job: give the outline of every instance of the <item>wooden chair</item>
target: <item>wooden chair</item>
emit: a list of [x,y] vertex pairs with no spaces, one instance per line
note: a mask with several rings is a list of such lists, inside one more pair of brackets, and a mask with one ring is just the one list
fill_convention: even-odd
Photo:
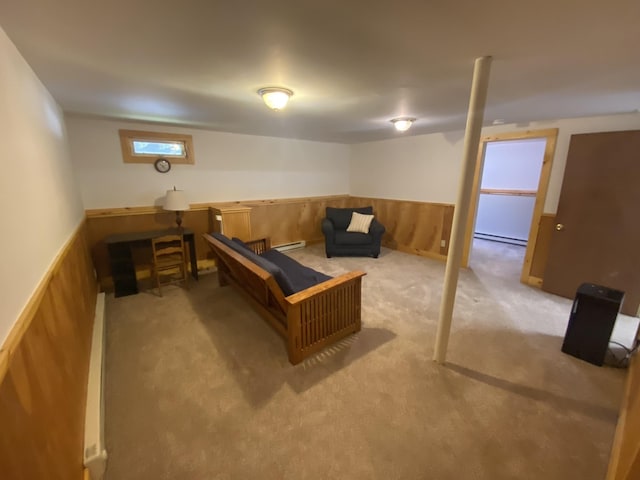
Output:
[[[161,285],[184,282],[184,287],[188,289],[188,274],[186,260],[186,256],[183,235],[166,235],[152,239],[153,265],[153,271],[160,296],[162,296]],[[161,281],[163,275],[168,277],[169,281]],[[176,273],[180,273],[180,277],[176,277]]]

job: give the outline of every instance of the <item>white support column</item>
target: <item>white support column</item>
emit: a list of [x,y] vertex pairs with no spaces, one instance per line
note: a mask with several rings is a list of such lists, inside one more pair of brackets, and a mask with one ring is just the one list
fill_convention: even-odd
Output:
[[492,57],[487,56],[475,59],[469,107],[465,133],[463,164],[460,180],[457,201],[455,206],[450,244],[448,253],[435,347],[433,360],[441,364],[445,362],[460,267],[462,258],[466,221],[468,214],[474,175],[475,162],[477,157],[487,93],[491,61]]

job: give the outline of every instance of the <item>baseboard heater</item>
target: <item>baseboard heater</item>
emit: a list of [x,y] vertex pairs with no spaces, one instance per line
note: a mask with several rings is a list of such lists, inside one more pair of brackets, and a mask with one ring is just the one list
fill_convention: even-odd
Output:
[[84,464],[89,471],[92,480],[102,480],[106,466],[107,455],[104,437],[104,404],[103,400],[104,382],[104,350],[105,342],[104,327],[105,293],[99,293],[97,298],[90,358],[86,410],[85,417]]
[[498,235],[489,234],[478,232],[474,232],[474,238],[489,240],[499,242],[512,244],[516,245],[525,246],[527,245],[527,240],[520,239],[511,237],[507,237]]
[[306,243],[303,239],[300,241],[295,242],[274,246],[273,248],[279,251],[284,251],[301,248],[305,247]]

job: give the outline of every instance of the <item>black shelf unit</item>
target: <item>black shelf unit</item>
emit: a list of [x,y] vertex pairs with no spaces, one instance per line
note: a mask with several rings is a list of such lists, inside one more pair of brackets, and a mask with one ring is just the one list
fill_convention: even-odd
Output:
[[599,366],[603,365],[616,319],[621,307],[624,297],[624,292],[606,287],[589,283],[583,283],[578,289],[573,303],[569,321],[562,347],[563,352]]

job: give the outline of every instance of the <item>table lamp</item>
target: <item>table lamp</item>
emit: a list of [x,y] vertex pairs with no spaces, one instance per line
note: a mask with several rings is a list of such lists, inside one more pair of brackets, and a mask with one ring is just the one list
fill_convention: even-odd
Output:
[[167,190],[164,204],[163,209],[169,211],[176,211],[176,221],[178,228],[181,228],[182,218],[182,212],[189,209],[189,205],[183,190],[176,190],[175,185],[173,190]]

